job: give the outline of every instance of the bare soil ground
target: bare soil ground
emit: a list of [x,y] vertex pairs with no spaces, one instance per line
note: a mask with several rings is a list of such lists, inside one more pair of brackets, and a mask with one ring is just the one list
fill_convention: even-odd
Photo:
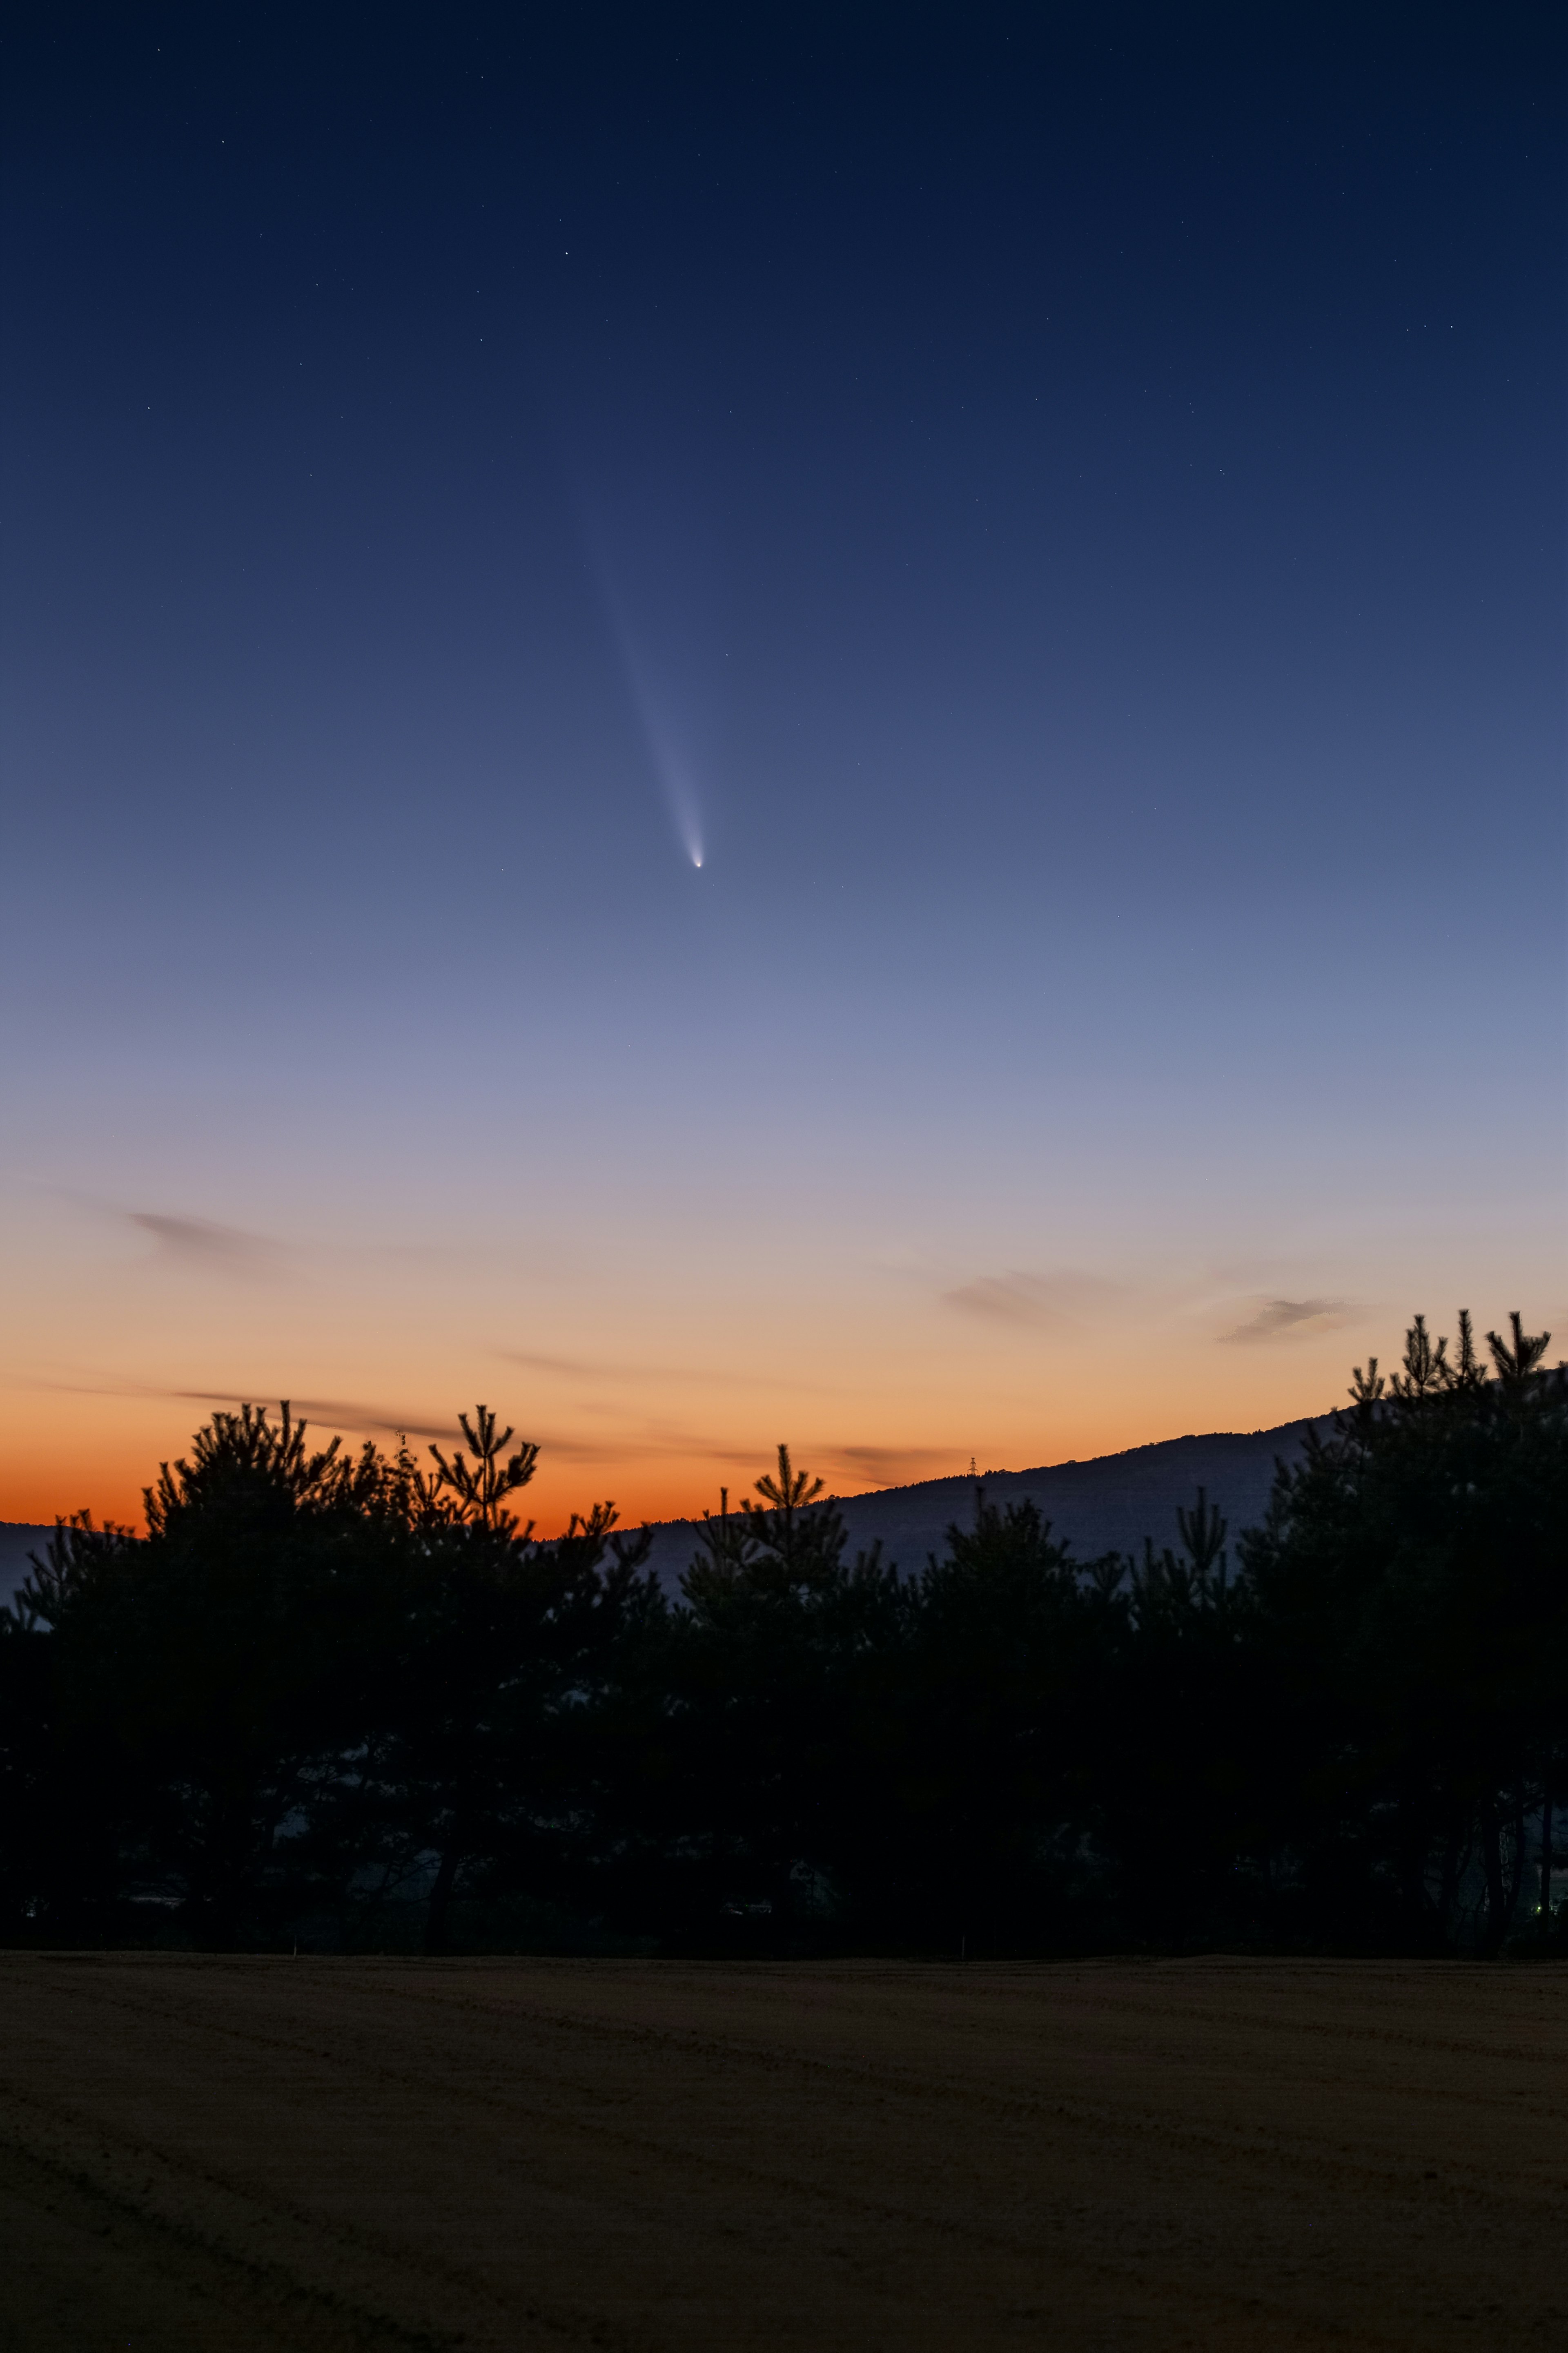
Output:
[[1568,2344],[1568,1968],[1224,1961],[996,1968],[866,1964],[731,1967],[532,1960],[420,1962],[0,1955],[0,2346],[7,2353],[249,2353],[249,2349],[605,2348],[606,2353],[790,2348],[921,2353],[926,2348],[1559,2348]]

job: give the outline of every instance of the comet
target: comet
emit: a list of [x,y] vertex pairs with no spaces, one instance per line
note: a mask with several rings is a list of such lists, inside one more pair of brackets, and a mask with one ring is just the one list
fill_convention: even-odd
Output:
[[694,731],[680,719],[680,701],[666,667],[654,659],[644,631],[637,626],[605,550],[603,533],[587,533],[594,568],[627,688],[677,841],[695,871],[704,865],[705,845],[698,769],[691,741]]
[[616,613],[617,633],[626,677],[676,837],[695,870],[703,866],[704,845],[701,813],[694,761],[673,708],[674,698],[623,617]]

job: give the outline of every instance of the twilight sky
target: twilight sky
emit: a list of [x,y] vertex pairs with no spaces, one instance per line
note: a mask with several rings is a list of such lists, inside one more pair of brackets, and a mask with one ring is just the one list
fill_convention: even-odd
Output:
[[216,1402],[287,1395],[345,1431],[442,1433],[479,1397],[542,1441],[541,1520],[608,1493],[632,1515],[699,1507],[788,1439],[840,1492],[988,1462],[1016,1467],[1322,1409],[1419,1307],[1568,1327],[1564,1250],[1564,58],[1554,10],[940,7],[211,9],[36,10],[4,69],[0,1100],[0,1517],[136,1509],[139,1486]]

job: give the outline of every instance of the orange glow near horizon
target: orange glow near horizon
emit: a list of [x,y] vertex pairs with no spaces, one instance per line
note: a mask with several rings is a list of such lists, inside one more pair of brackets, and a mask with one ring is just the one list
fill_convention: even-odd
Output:
[[[613,1498],[624,1523],[695,1516],[718,1504],[721,1486],[746,1493],[782,1439],[831,1492],[846,1494],[964,1472],[973,1455],[984,1469],[1017,1469],[1109,1453],[1201,1429],[1262,1427],[1324,1409],[1344,1387],[1314,1353],[1310,1366],[1297,1356],[1216,1382],[1189,1377],[1178,1394],[1084,1378],[1085,1367],[1033,1367],[1019,1397],[920,1394],[906,1367],[880,1398],[868,1382],[859,1399],[814,1394],[805,1383],[757,1381],[744,1395],[689,1380],[680,1419],[698,1428],[647,1430],[668,1400],[668,1381],[649,1380],[647,1390],[574,1382],[565,1397],[539,1382],[479,1377],[468,1388],[542,1450],[523,1508],[549,1535],[597,1499]],[[11,1396],[0,1466],[0,1519],[41,1524],[79,1509],[135,1526],[142,1523],[142,1493],[163,1461],[188,1451],[192,1435],[212,1410],[237,1404],[242,1394],[277,1409],[265,1390],[126,1396],[43,1386]],[[356,1409],[305,1396],[295,1383],[294,1409],[319,1435],[393,1446],[400,1419],[422,1456],[431,1439],[460,1442],[456,1414]]]
[[952,12],[952,28],[735,34],[691,57],[643,9],[639,34],[489,40],[481,76],[460,13],[424,12],[418,41],[342,42],[160,40],[118,10],[114,65],[53,37],[27,45],[5,222],[5,926],[0,934],[0,1514],[36,1525],[80,1509],[135,1525],[145,1488],[215,1409],[288,1398],[318,1432],[426,1447],[481,1399],[542,1451],[527,1502],[543,1535],[606,1500],[633,1525],[748,1493],[779,1445],[842,1496],[980,1468],[1029,1470],[1206,1432],[1272,1429],[1331,1409],[1369,1356],[1396,1362],[1412,1316],[1566,1333],[1560,247],[1554,131],[1536,44],[1469,10],[1459,39],[1283,37],[1270,28],[1090,44],[1066,11]]
[[1299,1261],[1232,1271],[1193,1252],[1184,1266],[990,1273],[1007,1246],[959,1252],[826,1242],[811,1230],[770,1235],[773,1263],[752,1232],[665,1220],[574,1246],[563,1217],[542,1244],[426,1250],[399,1243],[292,1246],[191,1219],[119,1215],[39,1195],[14,1221],[4,1272],[9,1294],[0,1438],[0,1518],[38,1524],[80,1509],[136,1525],[143,1489],[216,1408],[288,1398],[318,1431],[380,1443],[453,1441],[458,1410],[483,1399],[542,1451],[527,1505],[546,1535],[599,1499],[614,1499],[624,1523],[695,1515],[767,1470],[780,1439],[833,1492],[846,1494],[981,1468],[1022,1470],[1214,1430],[1259,1430],[1327,1409],[1344,1397],[1352,1363],[1396,1356],[1413,1307],[1451,1330],[1454,1293],[1474,1304],[1481,1329],[1519,1303],[1538,1328],[1564,1325],[1515,1258],[1473,1266],[1462,1287],[1415,1252],[1342,1255],[1334,1270]]

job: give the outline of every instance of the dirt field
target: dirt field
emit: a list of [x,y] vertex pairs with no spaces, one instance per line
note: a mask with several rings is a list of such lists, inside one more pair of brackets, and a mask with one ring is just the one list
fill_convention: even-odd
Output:
[[957,1968],[871,1964],[770,1968],[531,1961],[422,1963],[0,1956],[0,2344],[7,2353],[241,2353],[247,2348],[852,2348],[860,2353],[954,2348],[1560,2348],[1568,2344],[1568,1969],[1226,1962]]

